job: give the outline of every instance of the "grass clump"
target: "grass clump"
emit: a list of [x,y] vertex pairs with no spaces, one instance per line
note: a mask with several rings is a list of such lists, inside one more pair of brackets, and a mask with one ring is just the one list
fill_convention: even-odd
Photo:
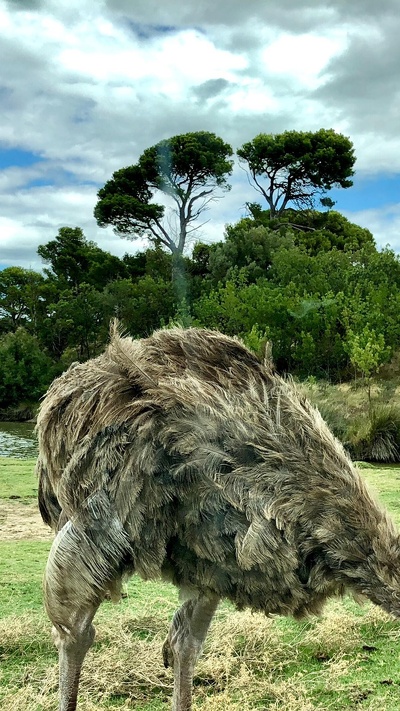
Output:
[[400,386],[382,381],[371,384],[371,399],[369,399],[367,389],[358,383],[348,383],[333,385],[326,382],[308,380],[301,384],[300,388],[312,403],[316,405],[333,432],[349,451],[353,459],[384,463],[400,462]]
[[358,425],[351,429],[348,435],[349,444],[354,458],[380,462],[396,462],[400,461],[400,408],[392,406],[380,406],[373,409],[369,417],[365,418]]

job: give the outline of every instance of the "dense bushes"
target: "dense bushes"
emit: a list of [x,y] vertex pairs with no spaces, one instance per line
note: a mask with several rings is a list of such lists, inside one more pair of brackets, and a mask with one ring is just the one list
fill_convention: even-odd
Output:
[[36,336],[31,335],[24,328],[20,327],[14,332],[8,333],[0,338],[0,411],[4,412],[11,408],[15,412],[19,410],[21,420],[31,416],[32,410],[32,404],[36,403],[54,376],[55,371],[50,358],[42,349]]
[[[400,259],[390,250],[376,251],[370,232],[348,222],[340,213],[298,213],[289,210],[279,221],[269,219],[269,213],[251,206],[252,215],[227,228],[224,241],[210,245],[197,243],[191,257],[182,259],[178,270],[170,255],[158,248],[118,259],[87,241],[80,229],[62,228],[54,240],[39,249],[47,264],[44,275],[18,267],[11,267],[0,272],[0,405],[2,409],[38,399],[53,376],[74,360],[84,360],[100,352],[107,341],[110,320],[116,315],[133,337],[144,337],[156,328],[178,319],[184,323],[218,329],[230,335],[238,335],[255,351],[261,353],[267,340],[272,344],[272,354],[279,372],[290,372],[301,379],[313,377],[339,382],[361,376],[371,379],[400,346]],[[366,430],[357,445],[360,451],[372,451]],[[171,276],[179,274],[178,288]],[[345,435],[335,423],[338,434]]]

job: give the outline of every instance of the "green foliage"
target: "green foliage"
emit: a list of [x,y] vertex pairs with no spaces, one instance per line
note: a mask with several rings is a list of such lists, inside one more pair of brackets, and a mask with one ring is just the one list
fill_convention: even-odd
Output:
[[324,207],[325,207],[329,210],[331,210],[334,206],[336,203],[336,201],[334,201],[330,198],[329,197],[325,197],[320,199],[320,204]]
[[[202,276],[203,291],[191,306],[196,323],[243,337],[256,323],[263,330],[267,329],[273,345],[273,355],[279,369],[292,372],[302,377],[314,374],[331,380],[350,376],[350,361],[347,334],[351,332],[360,334],[367,328],[382,336],[385,342],[380,352],[380,364],[399,343],[400,283],[398,279],[399,257],[387,251],[380,253],[367,247],[357,252],[333,250],[310,254],[301,246],[296,246],[290,234],[286,235],[281,244],[275,233],[262,226],[248,230],[245,240],[256,233],[261,242],[260,258],[254,257],[259,246],[257,242],[249,251],[252,259],[248,266],[235,266],[234,262],[241,251],[233,249],[240,230],[234,228],[224,244],[214,245],[203,265],[203,271],[208,264],[209,275]],[[263,271],[262,266],[266,253],[268,257],[267,267]],[[241,230],[245,231],[245,225],[239,223]]]
[[106,282],[126,276],[127,272],[124,262],[109,253],[102,250],[92,242],[87,241],[81,228],[62,227],[55,239],[38,247],[38,253],[50,267],[46,272],[50,278],[56,279],[62,288],[78,288],[81,283],[89,284],[100,289]]
[[[232,148],[213,133],[201,131],[174,136],[145,150],[136,165],[118,170],[99,192],[94,214],[99,226],[112,225],[118,234],[132,238],[144,235],[155,245],[161,244],[174,254],[182,255],[188,234],[195,229],[194,224],[211,201],[217,198],[216,189],[229,190],[226,178],[232,171]],[[162,220],[166,209],[152,201],[159,191],[173,200],[175,210],[169,212],[169,223],[167,228]],[[172,227],[172,216],[177,210],[178,222],[177,227]]]
[[[356,369],[369,383],[390,353],[400,349],[400,257],[388,249],[377,251],[370,231],[353,224],[336,211],[306,213],[287,208],[277,219],[255,202],[247,205],[250,215],[227,227],[224,242],[195,245],[191,259],[155,239],[155,247],[119,260],[87,240],[79,228],[61,228],[56,238],[38,249],[48,265],[44,275],[13,266],[0,272],[0,333],[8,338],[0,367],[2,407],[22,418],[33,410],[22,403],[39,398],[51,378],[75,360],[84,360],[101,352],[108,341],[109,321],[116,316],[133,337],[147,336],[155,329],[177,320],[184,325],[201,325],[241,337],[256,352],[262,355],[266,337],[272,344],[272,354],[278,370],[304,378],[312,376],[333,381],[348,379]],[[186,134],[144,151],[140,175],[146,174],[149,201],[157,190],[176,191],[177,199],[190,199],[213,186],[226,186],[228,147],[212,134]],[[121,170],[111,187],[110,198],[137,190],[131,181],[139,176],[137,168]],[[26,377],[22,384],[21,356],[13,355],[11,335],[23,325],[24,338],[32,336],[32,347],[25,347]],[[172,146],[175,163],[168,163],[168,147]],[[220,146],[220,153],[212,157],[212,145]],[[142,202],[148,193],[141,192]]]
[[24,328],[20,327],[14,332],[8,333],[0,338],[0,408],[5,408],[16,405],[24,401],[37,402],[51,381],[53,374],[51,361],[41,348],[37,337],[30,334]]
[[156,244],[160,241],[164,244],[168,236],[163,234],[163,229],[161,223],[164,213],[164,207],[150,202],[153,197],[153,193],[140,166],[132,165],[114,172],[112,177],[98,192],[98,202],[94,210],[95,219],[100,227],[113,226],[116,233],[122,236],[129,236],[133,239],[144,234]]
[[258,278],[267,276],[273,262],[273,256],[276,251],[293,245],[293,239],[291,233],[280,234],[264,226],[253,226],[252,221],[245,218],[233,226],[228,225],[225,234],[225,241],[215,245],[209,253],[208,264],[210,274],[213,285],[231,279],[240,271],[249,282],[256,282]]
[[203,294],[209,292],[212,286],[217,284],[218,278],[216,282],[212,273],[212,269],[210,265],[211,258],[213,251],[223,243],[211,244],[200,243],[195,243],[191,257],[187,265],[187,272],[190,282],[190,295],[193,302],[199,298]]
[[107,339],[109,321],[112,316],[105,294],[88,284],[82,283],[78,289],[65,289],[57,294],[57,300],[49,306],[49,311],[44,323],[44,328],[42,336],[42,340],[49,352],[56,357],[60,357],[66,348],[74,349],[75,355],[74,360],[84,360],[97,355]]
[[146,275],[133,284],[130,280],[122,280],[112,283],[106,288],[105,293],[109,301],[109,314],[118,317],[131,335],[138,337],[149,336],[154,329],[159,328],[162,324],[166,324],[176,311],[176,303],[173,285],[170,280],[157,279],[150,275]]
[[353,252],[364,249],[372,252],[376,250],[373,236],[370,231],[351,222],[344,216],[337,211],[319,212],[315,210],[303,211],[286,210],[281,221],[288,221],[294,229],[294,240],[296,245],[303,245],[311,255],[316,255],[321,251],[328,251],[334,249]]
[[[4,417],[21,420],[32,417],[34,405],[46,389],[53,377],[77,360],[81,361],[96,355],[103,349],[108,339],[110,320],[117,316],[133,336],[145,336],[170,320],[177,310],[177,295],[171,278],[172,258],[160,248],[120,260],[87,241],[80,229],[62,228],[55,239],[39,248],[41,256],[47,259],[50,266],[45,275],[15,267],[0,271],[0,337],[0,360],[0,406]],[[183,269],[188,260],[181,258]]]
[[236,277],[199,298],[192,306],[194,324],[211,328],[216,328],[230,335],[238,335],[242,338],[247,339],[255,323],[262,333],[266,332],[272,343],[272,351],[273,357],[279,369],[288,370],[288,363],[287,356],[293,356],[293,330],[290,326],[292,320],[290,316],[290,310],[294,308],[296,303],[292,295],[284,293],[273,284],[261,279],[255,284],[248,284],[243,274],[239,273]]
[[213,133],[202,131],[178,135],[163,141],[145,150],[139,160],[139,164],[150,185],[168,194],[185,198],[189,186],[209,189],[210,184],[226,190],[228,186],[226,176],[231,173],[233,163],[229,158],[232,154],[231,147]]
[[246,346],[251,350],[263,361],[269,346],[269,334],[267,330],[262,331],[257,324],[254,324],[249,332],[243,334],[242,339]]
[[385,345],[385,340],[382,333],[377,333],[367,325],[360,333],[354,333],[350,328],[347,334],[347,339],[346,348],[348,351],[351,363],[362,373],[365,378],[369,379],[372,375],[377,373],[384,361],[388,359],[391,351]]
[[[298,363],[297,350],[302,347],[301,334],[306,324],[301,324],[292,315],[301,305],[301,300],[291,289],[283,290],[272,282],[262,279],[250,285],[241,272],[235,279],[229,280],[224,284],[204,295],[195,302],[192,308],[196,323],[205,327],[217,328],[230,335],[238,335],[246,340],[255,323],[262,333],[267,332],[272,344],[273,356],[280,369],[294,370],[294,365]],[[313,368],[317,365],[313,361]]]
[[0,272],[0,332],[14,331],[20,326],[36,325],[42,314],[46,291],[44,277],[37,272],[19,267],[8,267]]
[[[246,266],[254,257],[261,267],[259,242],[263,240],[268,257],[281,245],[301,247],[309,256],[316,256],[323,252],[329,252],[335,249],[339,251],[356,252],[363,250],[371,255],[377,252],[373,236],[370,231],[353,223],[336,211],[320,212],[315,210],[299,211],[287,208],[278,219],[271,218],[270,210],[264,210],[256,203],[246,203],[251,216],[242,219],[234,225],[228,225],[225,234],[225,242],[214,245],[217,250],[222,248],[226,255],[229,269],[234,258],[240,266]],[[254,245],[251,244],[250,234],[254,235]]]
[[[355,160],[353,146],[349,139],[331,129],[321,129],[316,132],[287,131],[281,134],[260,134],[251,141],[243,145],[237,152],[239,158],[247,164],[252,179],[257,189],[268,203],[271,217],[282,214],[289,202],[301,209],[313,207],[313,199],[316,194],[330,190],[333,186],[350,187],[352,183],[351,178],[354,173],[353,167]],[[262,182],[266,180],[266,187]]]
[[350,360],[355,369],[360,371],[365,379],[367,386],[371,423],[373,418],[372,407],[371,390],[372,376],[376,374],[385,361],[389,359],[391,349],[385,346],[385,339],[382,333],[377,333],[367,325],[358,333],[354,333],[351,329],[348,329],[345,348],[349,354]]

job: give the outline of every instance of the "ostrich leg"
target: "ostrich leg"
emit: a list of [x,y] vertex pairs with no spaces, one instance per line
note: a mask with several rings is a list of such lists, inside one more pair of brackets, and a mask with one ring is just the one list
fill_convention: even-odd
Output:
[[84,658],[95,637],[95,631],[91,622],[97,609],[98,605],[88,609],[79,611],[72,629],[70,630],[59,624],[53,626],[53,639],[59,651],[59,696],[60,700],[59,711],[75,711],[76,708],[80,674]]
[[104,597],[104,593],[99,586],[93,584],[93,579],[87,565],[88,557],[84,538],[80,538],[69,522],[68,522],[54,540],[47,563],[44,582],[45,604],[48,615],[53,624],[52,635],[59,652],[59,690],[60,700],[59,711],[75,711],[76,707],[80,674],[85,656],[95,637],[95,632],[92,622],[95,614]]
[[186,601],[175,614],[171,624],[169,633],[163,647],[164,666],[174,665],[174,687],[172,711],[189,711],[191,707],[193,674],[195,664],[199,655],[210,624],[219,602],[219,598],[215,596],[206,597],[202,596]]

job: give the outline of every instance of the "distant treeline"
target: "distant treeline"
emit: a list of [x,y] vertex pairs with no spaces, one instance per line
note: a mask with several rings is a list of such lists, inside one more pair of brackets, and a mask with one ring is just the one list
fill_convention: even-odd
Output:
[[0,410],[4,417],[28,415],[53,378],[74,361],[87,359],[101,352],[107,342],[110,320],[116,316],[133,337],[147,336],[156,328],[176,322],[216,329],[242,338],[249,347],[261,354],[267,340],[272,344],[272,354],[279,372],[288,371],[302,378],[309,376],[337,381],[347,379],[357,370],[369,376],[400,347],[400,259],[390,248],[378,252],[371,232],[350,222],[337,211],[286,211],[277,222],[257,205],[249,205],[250,216],[227,228],[224,239],[214,244],[196,243],[191,257],[174,256],[157,247],[119,259],[87,240],[79,228],[61,228],[55,239],[37,250],[47,266],[43,273],[16,267],[9,267],[0,272]]

